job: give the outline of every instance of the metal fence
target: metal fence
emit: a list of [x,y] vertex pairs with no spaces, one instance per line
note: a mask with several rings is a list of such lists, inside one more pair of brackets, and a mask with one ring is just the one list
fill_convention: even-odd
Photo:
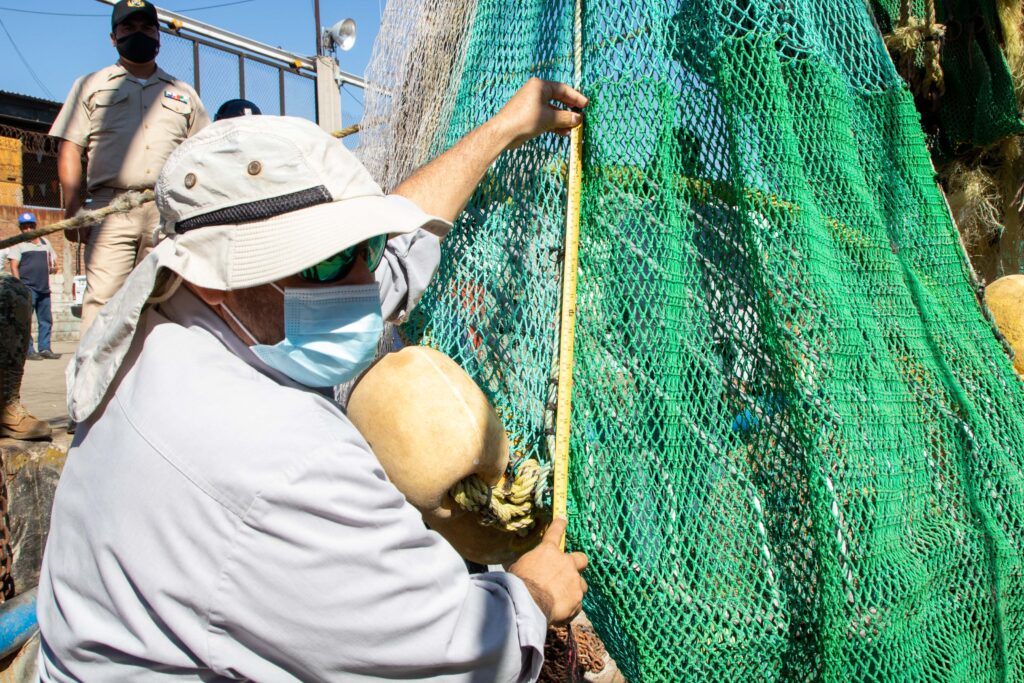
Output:
[[253,102],[266,114],[299,116],[316,122],[316,98],[315,75],[305,70],[293,69],[273,61],[198,37],[182,35],[168,29],[162,29],[161,47],[158,62],[165,71],[193,86],[212,117],[220,104],[229,99],[244,98]]
[[63,207],[61,189],[57,174],[57,150],[60,141],[45,134],[0,124],[0,205],[52,208]]

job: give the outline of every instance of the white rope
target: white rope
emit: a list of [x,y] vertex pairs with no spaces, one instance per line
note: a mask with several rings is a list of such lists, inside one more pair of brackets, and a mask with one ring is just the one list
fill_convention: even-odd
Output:
[[14,236],[0,240],[0,250],[63,230],[76,230],[102,222],[107,216],[117,213],[127,213],[144,204],[155,200],[155,196],[152,190],[130,191],[120,196],[106,207],[93,211],[82,211],[73,217],[48,226],[24,232]]

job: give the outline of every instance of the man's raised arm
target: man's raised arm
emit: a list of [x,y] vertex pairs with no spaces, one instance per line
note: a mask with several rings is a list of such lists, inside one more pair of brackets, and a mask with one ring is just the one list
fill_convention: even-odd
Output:
[[411,200],[428,213],[452,222],[460,214],[488,168],[504,150],[514,148],[547,131],[563,135],[582,122],[582,114],[556,107],[552,102],[557,102],[569,107],[582,108],[588,103],[588,98],[565,84],[531,78],[505,105],[496,115],[469,133],[451,148],[417,170],[393,191]]

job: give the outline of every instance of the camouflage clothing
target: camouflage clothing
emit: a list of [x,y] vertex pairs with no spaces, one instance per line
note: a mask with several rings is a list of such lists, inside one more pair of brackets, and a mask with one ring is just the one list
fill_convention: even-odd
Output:
[[20,399],[20,390],[25,361],[30,340],[32,311],[30,290],[17,279],[7,275],[0,275],[0,409],[18,403]]

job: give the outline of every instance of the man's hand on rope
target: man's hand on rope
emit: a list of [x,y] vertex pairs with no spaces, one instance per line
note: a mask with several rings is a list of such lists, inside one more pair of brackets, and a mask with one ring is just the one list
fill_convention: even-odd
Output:
[[71,242],[79,242],[83,244],[88,243],[92,228],[90,225],[83,227],[63,230],[65,239]]
[[[82,226],[84,227],[64,229],[64,233],[65,239],[71,242],[80,242],[84,244],[88,242],[92,227],[90,226]],[[76,200],[69,200],[65,209],[64,220],[70,219],[75,217],[79,211],[81,206],[80,201]]]
[[549,624],[561,625],[570,622],[581,610],[583,597],[587,591],[587,582],[580,574],[588,565],[587,556],[580,552],[566,553],[560,550],[560,541],[568,523],[561,518],[553,521],[546,531],[540,544],[508,567],[508,571],[522,580],[536,603],[545,615]]
[[553,132],[560,135],[568,135],[570,130],[582,122],[582,114],[555,106],[553,101],[571,108],[584,108],[590,100],[581,93],[566,84],[543,80],[535,77],[526,82],[493,118],[492,123],[500,127],[507,139],[511,141],[506,148],[514,148],[533,138],[546,132]]

